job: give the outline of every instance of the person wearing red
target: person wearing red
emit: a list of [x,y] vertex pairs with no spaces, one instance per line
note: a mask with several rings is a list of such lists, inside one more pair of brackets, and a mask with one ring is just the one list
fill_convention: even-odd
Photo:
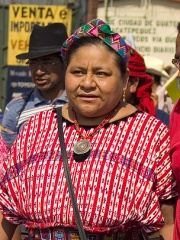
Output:
[[[179,189],[179,197],[180,195],[180,160],[179,162],[180,156],[180,98],[176,103],[172,111],[170,118],[170,133],[171,147],[172,167],[177,180],[178,185]],[[175,57],[172,61],[172,62],[179,70],[178,77],[180,82],[180,21],[177,27],[178,31],[178,32],[176,40],[176,48]],[[174,233],[174,240],[179,240],[180,238],[180,198],[178,198],[176,212],[175,230]]]
[[154,81],[152,77],[148,74],[146,72],[146,68],[144,58],[134,49],[130,46],[129,45],[130,55],[130,56],[128,64],[128,69],[129,67],[130,74],[126,91],[125,97],[127,102],[131,103],[131,104],[136,106],[138,109],[146,112],[154,116],[159,119],[168,127],[169,127],[169,114],[164,111],[160,109],[155,108],[154,102],[152,98],[151,97],[152,89],[152,85]]
[[[171,240],[173,231],[173,205],[167,205],[177,197],[177,185],[171,167],[169,130],[163,123],[151,115],[126,102],[122,97],[125,93],[129,74],[127,66],[129,58],[129,48],[122,37],[111,30],[110,26],[100,19],[94,19],[76,30],[64,43],[61,53],[66,66],[65,81],[68,103],[62,107],[40,112],[29,119],[24,126],[11,148],[9,156],[3,165],[4,176],[0,186],[0,210],[9,223],[6,227],[0,226],[0,236],[6,236],[0,240],[7,240],[17,224],[25,224],[29,232],[29,239],[53,240],[58,239],[75,239],[118,240],[116,239],[133,240],[148,239],[154,232],[159,230],[159,235],[166,240]],[[65,151],[67,155],[67,166],[64,165],[64,152],[59,140],[64,136]],[[73,191],[77,202],[76,212],[70,196]],[[59,120],[58,110],[62,110],[62,124]],[[81,222],[85,237],[81,238],[80,224]],[[72,188],[68,188],[68,181],[72,179]],[[79,212],[80,222],[78,225],[76,216]],[[68,168],[70,172],[70,178],[68,179],[66,174]]]

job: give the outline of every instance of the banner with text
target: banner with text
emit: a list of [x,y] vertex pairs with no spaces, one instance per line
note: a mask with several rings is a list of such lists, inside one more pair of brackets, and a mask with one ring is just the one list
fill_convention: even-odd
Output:
[[145,55],[152,55],[158,57],[164,61],[165,66],[169,66],[173,67],[171,60],[174,56],[175,50],[175,44],[177,33],[177,25],[179,21],[179,10],[180,4],[166,1],[160,0],[155,3],[150,3],[151,1],[144,1],[139,5],[139,0],[129,0],[127,4],[124,4],[125,1],[114,1],[114,6],[108,7],[105,12],[104,7],[100,7],[97,14],[98,18],[104,20],[111,26],[112,30],[120,34],[129,44],[137,49],[140,54]]
[[28,67],[22,66],[8,66],[8,70],[7,85],[7,91],[6,96],[7,94],[6,101],[6,105],[12,98],[17,97],[23,93],[23,92],[27,92],[33,89],[34,88],[34,84],[31,79],[31,75]]
[[178,23],[178,20],[170,20],[148,19],[141,19],[143,18],[135,19],[130,19],[124,17],[124,19],[114,18],[109,18],[108,22],[111,26],[114,31],[117,32],[127,40],[131,37],[137,50],[143,55],[154,55],[159,57],[165,60],[163,55],[167,55],[171,60],[175,51],[175,44],[177,32],[176,28]]
[[72,11],[65,6],[41,5],[25,5],[13,4],[9,6],[9,20],[8,43],[8,57],[7,64],[10,65],[23,66],[26,61],[24,60],[17,60],[16,55],[21,53],[28,52],[29,44],[29,38],[34,25],[37,24],[44,26],[55,22],[59,22],[64,23],[67,29],[68,35],[72,34],[71,33],[72,25]]

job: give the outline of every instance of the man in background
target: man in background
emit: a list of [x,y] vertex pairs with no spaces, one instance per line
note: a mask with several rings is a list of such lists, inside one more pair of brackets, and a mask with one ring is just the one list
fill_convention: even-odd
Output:
[[20,130],[24,124],[30,117],[39,112],[56,106],[60,106],[64,105],[67,101],[65,94],[65,88],[64,77],[65,71],[64,64],[62,60],[60,52],[63,42],[67,39],[67,34],[65,25],[61,23],[55,23],[45,26],[35,25],[33,29],[30,37],[29,48],[29,52],[16,55],[17,59],[28,59],[27,63],[30,69],[32,80],[35,85],[35,87],[32,91],[24,93],[20,96],[11,100],[7,105],[4,114],[2,124],[2,129],[1,133],[4,140],[9,147],[11,146]]

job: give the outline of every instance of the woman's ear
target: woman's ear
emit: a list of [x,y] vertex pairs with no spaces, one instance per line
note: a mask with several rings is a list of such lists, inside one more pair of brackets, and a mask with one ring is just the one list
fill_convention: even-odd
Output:
[[135,93],[137,90],[139,82],[139,78],[137,77],[130,77],[128,82],[129,86],[129,90],[131,93]]

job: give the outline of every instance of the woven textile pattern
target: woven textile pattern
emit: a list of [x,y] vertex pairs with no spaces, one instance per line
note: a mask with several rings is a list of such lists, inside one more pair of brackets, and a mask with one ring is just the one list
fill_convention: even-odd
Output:
[[[118,122],[109,124],[94,136],[90,139],[92,146],[91,155],[83,162],[75,162],[73,158],[73,149],[74,143],[78,141],[79,137],[72,123],[63,120],[63,126],[65,143],[72,180],[79,209],[85,230],[92,232],[107,232],[111,229],[120,231],[129,227],[135,226],[140,227],[146,232],[156,230],[163,224],[163,220],[160,208],[159,200],[164,200],[169,199],[177,195],[175,180],[171,168],[171,163],[169,155],[169,136],[167,127],[158,120],[145,113],[137,113],[136,116],[132,116]],[[64,173],[61,152],[58,135],[56,114],[53,110],[48,110],[37,114],[31,118],[21,131],[11,149],[11,153],[8,159],[4,161],[3,170],[6,173],[0,185],[0,209],[9,221],[16,223],[23,223],[30,228],[45,228],[57,226],[63,226],[76,227],[76,223]],[[90,127],[87,131],[91,131],[94,129]],[[80,131],[84,131],[83,127]]]
[[78,29],[64,42],[61,52],[63,59],[65,59],[66,58],[69,47],[77,40],[83,37],[97,37],[101,39],[108,45],[112,48],[121,56],[123,60],[127,63],[129,58],[129,52],[128,47],[124,40],[120,35],[116,33],[111,30],[110,26],[103,21],[99,19],[94,19],[89,22]]
[[0,180],[2,175],[3,177],[2,168],[2,166],[5,158],[6,160],[7,157],[8,149],[5,143],[4,142],[2,137],[0,135]]

